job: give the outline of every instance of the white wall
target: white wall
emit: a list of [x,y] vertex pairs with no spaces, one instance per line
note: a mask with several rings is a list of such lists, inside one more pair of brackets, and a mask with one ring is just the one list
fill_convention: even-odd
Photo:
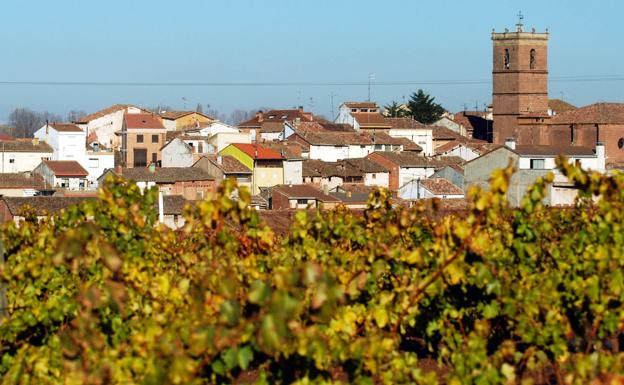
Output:
[[389,172],[381,172],[377,173],[365,173],[364,184],[367,186],[378,186],[382,187],[389,188]]
[[41,163],[43,159],[51,159],[53,155],[52,151],[48,153],[34,152],[1,152],[1,144],[0,146],[0,172],[5,173],[13,173],[34,171],[33,170]]
[[334,162],[338,160],[345,159],[349,157],[349,147],[345,145],[343,146],[332,146],[310,145],[309,158],[310,159],[322,160],[328,162]]
[[162,167],[190,167],[194,162],[192,149],[179,138],[175,138],[164,147],[161,152]]
[[428,156],[432,156],[434,153],[433,146],[433,142],[432,129],[418,128],[412,129],[390,129],[388,134],[392,137],[399,138],[406,138],[417,144],[423,148],[423,155]]
[[56,130],[51,126],[47,126],[47,134],[46,131],[46,127],[45,125],[34,133],[34,137],[49,144],[52,148],[54,152],[51,160],[74,160],[82,163],[86,152],[86,132],[60,132]]
[[302,170],[302,166],[303,162],[300,160],[287,160],[283,162],[284,166],[284,184],[303,184]]
[[446,156],[455,156],[460,157],[466,161],[469,161],[474,159],[480,156],[478,153],[469,148],[461,144],[455,148],[451,151],[443,155]]
[[210,144],[216,147],[216,152],[219,152],[229,145],[235,143],[243,143],[247,144],[251,143],[251,136],[244,133],[235,132],[233,133],[227,132],[220,132],[213,135],[208,139]]
[[281,140],[282,136],[282,132],[272,132],[270,133],[262,133],[260,134],[261,140],[268,141],[272,141]]
[[114,156],[113,152],[87,152],[86,157],[83,164],[81,164],[89,173],[88,177],[87,177],[90,183],[97,184],[97,179],[104,173],[106,169],[110,169],[114,168]]
[[343,104],[340,108],[338,112],[338,115],[335,121],[335,123],[344,124],[348,124],[352,126],[355,130],[359,130],[360,128],[359,124],[357,122],[350,113],[350,108]]
[[431,176],[436,170],[432,167],[401,167],[399,171],[399,187],[413,180],[418,179],[425,179]]

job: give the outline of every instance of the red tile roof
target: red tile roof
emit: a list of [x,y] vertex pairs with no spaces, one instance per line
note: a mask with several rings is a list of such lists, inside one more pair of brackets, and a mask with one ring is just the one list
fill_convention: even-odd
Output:
[[390,128],[393,126],[387,122],[385,117],[381,113],[377,112],[352,112],[350,113],[361,127],[365,128],[370,127]]
[[255,144],[248,144],[236,143],[231,145],[236,147],[252,158],[262,160],[279,160],[283,159],[282,155],[276,151],[261,145]]
[[448,128],[441,126],[430,126],[432,129],[433,140],[451,140],[459,138],[462,138],[462,136]]
[[624,103],[598,103],[562,112],[552,117],[550,124],[624,124]]
[[444,178],[428,178],[420,181],[420,185],[435,195],[462,195],[464,194],[463,190],[446,179]]
[[0,141],[0,151],[7,152],[25,152],[44,153],[48,153],[53,154],[53,149],[47,143],[43,142],[38,142],[35,140],[30,139],[26,140],[22,139],[18,139],[16,140],[4,141]]
[[88,171],[83,168],[77,161],[43,161],[42,163],[48,167],[57,177],[84,177],[88,176]]
[[344,102],[344,105],[350,108],[378,108],[377,104],[373,102]]
[[340,202],[340,200],[336,198],[324,193],[319,189],[311,185],[307,184],[301,184],[299,185],[277,185],[272,188],[273,194],[277,192],[281,193],[289,198],[294,199],[301,199],[305,198],[318,200],[322,202]]
[[156,115],[150,114],[125,114],[124,117],[125,125],[127,129],[165,129],[162,123]]
[[263,126],[264,123],[277,122],[295,121],[298,117],[302,121],[313,121],[313,117],[312,113],[303,111],[299,109],[291,109],[287,110],[272,110],[265,112],[260,112],[250,119],[246,121],[242,122],[237,125],[239,127],[244,127],[257,128]]
[[414,119],[409,117],[401,118],[390,118],[386,117],[385,119],[387,123],[391,125],[392,128],[401,129],[409,129],[430,128],[430,127]]
[[84,131],[74,124],[62,123],[50,123],[49,126],[54,128],[56,131],[61,132],[82,132]]
[[37,174],[23,173],[0,173],[0,188],[44,188],[44,182],[42,176]]
[[576,109],[577,107],[571,104],[560,99],[549,99],[548,101],[548,105],[549,109],[550,109],[558,114],[567,111]]

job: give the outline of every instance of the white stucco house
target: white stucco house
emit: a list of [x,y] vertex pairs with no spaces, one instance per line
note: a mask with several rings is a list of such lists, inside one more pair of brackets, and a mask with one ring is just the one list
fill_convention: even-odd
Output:
[[70,190],[83,190],[89,188],[89,183],[87,178],[89,174],[87,170],[80,165],[77,161],[61,161],[57,161],[51,160],[49,161],[42,161],[40,165],[36,167],[33,173],[38,174],[42,176],[47,186],[56,188],[60,188]]
[[400,138],[405,138],[415,143],[423,149],[422,155],[426,156],[430,156],[434,155],[433,134],[433,129],[429,126],[423,124],[411,118],[385,118],[388,123],[392,126],[388,133],[391,137]]
[[86,154],[86,133],[75,124],[55,123],[50,123],[44,125],[34,133],[34,137],[49,144],[53,150],[52,160],[74,160],[82,163]]
[[54,151],[50,145],[35,138],[30,140],[14,140],[0,141],[0,173],[16,173],[33,171],[43,160],[47,160],[52,158]]
[[94,135],[97,141],[105,148],[118,148],[121,144],[121,138],[114,133],[122,130],[124,114],[132,114],[147,113],[150,111],[128,104],[117,104],[88,115],[73,122],[84,131],[89,136]]

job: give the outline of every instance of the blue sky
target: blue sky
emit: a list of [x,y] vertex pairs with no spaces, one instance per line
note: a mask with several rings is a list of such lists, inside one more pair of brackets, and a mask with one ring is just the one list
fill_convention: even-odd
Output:
[[[3,0],[0,15],[0,81],[193,82],[366,82],[370,73],[375,73],[371,98],[382,105],[394,100],[400,101],[418,88],[425,89],[447,108],[454,111],[479,104],[480,108],[491,100],[491,31],[514,27],[519,9],[524,13],[526,29],[550,30],[549,61],[551,78],[567,76],[624,75],[624,52],[622,48],[624,2],[618,0],[589,2],[585,1],[459,1],[275,0],[205,0],[132,0],[75,0]],[[91,112],[114,103],[132,103],[144,106],[166,104],[176,108],[195,108],[197,103],[208,104],[225,114],[236,108],[251,109],[259,106],[288,107],[299,105],[320,114],[330,115],[332,92],[335,106],[346,100],[366,100],[367,85],[348,86],[302,85],[284,87],[76,86],[33,86],[0,85],[0,122],[17,106],[65,114],[70,108]],[[550,82],[550,98],[562,97],[578,106],[600,101],[624,102],[624,80],[583,82],[555,81]],[[485,84],[445,84],[375,85],[376,81],[435,81],[440,80],[486,80]]]

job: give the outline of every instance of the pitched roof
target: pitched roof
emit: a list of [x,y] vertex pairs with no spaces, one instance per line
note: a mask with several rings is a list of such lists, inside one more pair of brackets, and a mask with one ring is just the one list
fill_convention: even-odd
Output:
[[292,160],[298,160],[302,159],[302,148],[301,144],[294,142],[283,141],[281,142],[267,142],[262,144],[278,152],[283,155],[285,159]]
[[64,123],[50,123],[49,126],[54,128],[56,131],[61,132],[78,132],[82,133],[84,131],[74,124]]
[[231,145],[237,148],[242,151],[253,159],[262,160],[279,160],[283,159],[282,155],[278,152],[274,150],[264,146],[257,144],[251,144],[235,143]]
[[172,183],[188,181],[210,181],[214,179],[209,173],[200,168],[192,167],[167,167],[165,168],[158,168],[151,172],[149,168],[123,168],[122,171],[121,176],[127,179],[138,181],[161,183]]
[[423,148],[422,147],[411,140],[407,138],[403,137],[397,137],[399,138],[394,138],[398,141],[397,142],[403,145],[403,151],[409,151],[422,152]]
[[222,171],[226,174],[252,174],[252,171],[243,164],[233,157],[229,155],[221,156],[221,160],[219,164],[219,155],[209,155],[205,157],[211,162],[211,163]]
[[300,109],[282,109],[280,110],[270,110],[266,112],[259,112],[253,117],[236,125],[239,127],[247,127],[254,128],[263,127],[265,123],[274,123],[279,122],[294,121],[298,118],[302,121],[312,121],[313,117],[312,113],[304,111]]
[[136,108],[145,111],[145,110],[130,104],[116,104],[109,107],[103,109],[94,113],[87,115],[75,121],[74,123],[87,123],[90,121],[100,118],[109,114],[114,113],[121,110],[125,110],[128,108]]
[[163,195],[163,213],[166,215],[178,215],[182,214],[184,207],[187,203],[186,199],[180,195]]
[[597,103],[591,105],[569,110],[559,113],[551,118],[550,124],[624,124],[624,103]]
[[0,151],[7,152],[22,152],[45,153],[53,153],[53,149],[46,143],[42,142],[35,144],[33,140],[12,140],[8,141],[0,141]]
[[0,188],[44,188],[44,182],[42,176],[38,174],[22,173],[0,173]]
[[430,178],[428,179],[420,180],[420,186],[426,189],[435,195],[462,195],[464,194],[463,190],[446,179],[444,178]]
[[387,122],[385,117],[379,112],[350,112],[350,113],[360,126],[364,128],[368,127],[372,127],[391,128],[391,124]]
[[81,166],[77,161],[66,161],[68,160],[58,161],[46,160],[42,162],[42,163],[49,168],[56,177],[84,177],[88,176],[88,171]]
[[361,171],[365,173],[378,173],[389,172],[386,168],[379,164],[367,158],[350,158],[345,160],[342,162],[348,163],[352,165]]
[[343,104],[348,107],[351,108],[378,108],[377,104],[374,102],[344,102]]
[[171,120],[176,120],[185,116],[187,116],[193,114],[197,114],[211,120],[215,120],[213,118],[200,112],[194,111],[167,111],[159,113],[159,116],[164,119]]
[[564,111],[573,110],[577,108],[577,107],[571,104],[560,99],[549,99],[548,101],[548,105],[549,109],[550,109],[558,114],[564,112]]
[[95,199],[95,197],[87,197],[83,196],[79,197],[51,196],[18,197],[10,197],[2,196],[0,199],[4,200],[10,212],[14,216],[20,214],[23,207],[27,205],[35,210],[36,215],[41,216],[48,214],[54,214],[70,206],[77,205],[86,200]]
[[460,139],[459,138],[448,142],[440,146],[435,149],[436,154],[444,154],[460,146],[466,147],[477,153],[478,155],[482,155],[495,149],[501,146],[501,145],[488,142],[476,139],[470,139],[466,138]]
[[394,138],[383,132],[368,133],[366,132],[325,132],[303,131],[296,134],[311,145],[328,145],[332,146],[341,145],[371,145],[375,144],[396,145],[400,145],[405,144],[403,140],[398,138]]
[[[372,154],[377,154],[401,167],[427,167],[440,168],[452,164],[461,164],[464,162],[461,158],[454,156],[443,157],[436,159],[421,156],[411,152],[376,151]],[[374,161],[374,157],[368,157]]]
[[298,185],[277,185],[272,188],[273,194],[277,192],[281,193],[289,198],[294,199],[301,199],[305,198],[310,199],[314,199],[318,200],[322,202],[341,202],[336,198],[330,195],[326,194],[319,189],[311,185],[307,184],[300,184]]
[[162,123],[156,115],[150,114],[125,114],[124,119],[125,125],[127,129],[165,129]]
[[[335,123],[320,117],[314,117],[314,121],[318,124],[324,129],[328,131],[349,132],[353,132],[355,131],[351,125],[344,123]],[[303,124],[307,122],[300,122]]]
[[326,162],[319,160],[313,160],[307,159],[303,161],[302,177],[330,177],[334,176],[341,177],[363,177],[365,172],[355,165],[343,160],[336,162]]
[[365,204],[368,202],[369,194],[365,193],[354,193],[350,191],[348,192],[330,192],[329,195],[330,195],[343,203],[348,204]]
[[430,127],[410,117],[397,118],[387,117],[385,119],[387,123],[391,125],[392,128],[399,129],[421,129],[421,128],[425,129]]
[[441,126],[430,126],[432,129],[433,140],[451,140],[459,138],[462,138],[462,136],[448,128]]

